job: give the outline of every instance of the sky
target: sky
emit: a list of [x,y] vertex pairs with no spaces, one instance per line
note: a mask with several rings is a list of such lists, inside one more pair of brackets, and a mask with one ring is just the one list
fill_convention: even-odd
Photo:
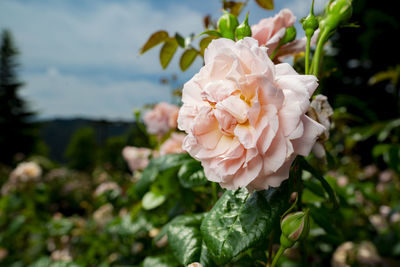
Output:
[[[20,65],[18,76],[25,84],[21,94],[42,119],[81,117],[97,119],[133,119],[133,109],[161,101],[172,102],[171,87],[160,83],[161,78],[177,75],[179,83],[184,83],[200,70],[202,61],[199,57],[184,74],[179,70],[178,59],[183,50],[179,50],[166,70],[162,69],[158,60],[159,46],[142,55],[137,52],[152,33],[159,30],[167,30],[172,36],[177,32],[186,37],[193,33],[197,34],[203,31],[202,18],[209,13],[216,20],[221,14],[221,0],[37,0],[0,0],[0,29],[10,29],[20,53],[19,59]],[[249,23],[254,24],[263,18],[273,16],[283,8],[291,9],[298,20],[307,14],[312,0],[275,0],[275,9],[271,11],[264,10],[257,6],[254,0],[250,0],[239,20],[242,21],[245,13],[249,10]],[[316,11],[320,11],[328,0],[316,0],[315,7]],[[298,36],[305,36],[297,22]]]

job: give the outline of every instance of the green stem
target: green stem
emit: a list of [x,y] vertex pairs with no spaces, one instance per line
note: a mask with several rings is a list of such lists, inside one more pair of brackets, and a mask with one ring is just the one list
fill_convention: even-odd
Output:
[[320,60],[323,48],[324,45],[328,38],[329,33],[330,31],[326,28],[327,29],[323,30],[319,39],[317,45],[313,60],[312,65],[313,75],[318,76],[319,70]]
[[309,68],[310,49],[311,40],[311,36],[307,36],[306,52],[305,59],[305,74],[308,75],[310,73]]
[[272,61],[275,57],[278,51],[281,46],[282,45],[278,45],[274,50],[270,56],[270,58]]
[[271,267],[274,267],[277,263],[281,255],[282,255],[286,248],[285,248],[281,245],[273,260]]

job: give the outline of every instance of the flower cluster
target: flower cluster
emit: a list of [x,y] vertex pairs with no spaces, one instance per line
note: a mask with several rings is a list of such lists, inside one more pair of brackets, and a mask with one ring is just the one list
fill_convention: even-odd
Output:
[[2,186],[1,191],[2,194],[5,195],[16,188],[32,182],[37,182],[40,178],[42,174],[42,168],[35,162],[31,161],[29,162],[23,162],[19,163],[15,169],[10,173],[8,181]]

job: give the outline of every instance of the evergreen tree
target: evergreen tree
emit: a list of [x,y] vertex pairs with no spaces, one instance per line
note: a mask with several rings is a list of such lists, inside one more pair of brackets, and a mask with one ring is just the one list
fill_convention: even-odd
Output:
[[18,66],[17,57],[19,53],[14,44],[11,34],[8,30],[4,30],[1,34],[0,53],[0,146],[1,150],[0,155],[0,163],[7,164],[12,163],[15,156],[19,153],[27,155],[31,152],[37,139],[37,125],[31,121],[36,113],[30,111],[26,101],[19,96],[19,91],[23,85],[18,79],[17,74],[17,70]]

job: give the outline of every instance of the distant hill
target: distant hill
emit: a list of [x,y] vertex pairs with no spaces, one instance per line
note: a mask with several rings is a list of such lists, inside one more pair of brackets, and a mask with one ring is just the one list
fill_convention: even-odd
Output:
[[61,163],[65,163],[64,153],[67,146],[68,145],[72,135],[80,128],[88,126],[94,128],[96,135],[98,144],[102,145],[109,137],[121,135],[128,133],[129,130],[137,127],[135,122],[123,121],[94,120],[88,119],[76,118],[74,119],[56,119],[41,121],[41,126],[40,137],[50,149],[49,157],[53,160]]

